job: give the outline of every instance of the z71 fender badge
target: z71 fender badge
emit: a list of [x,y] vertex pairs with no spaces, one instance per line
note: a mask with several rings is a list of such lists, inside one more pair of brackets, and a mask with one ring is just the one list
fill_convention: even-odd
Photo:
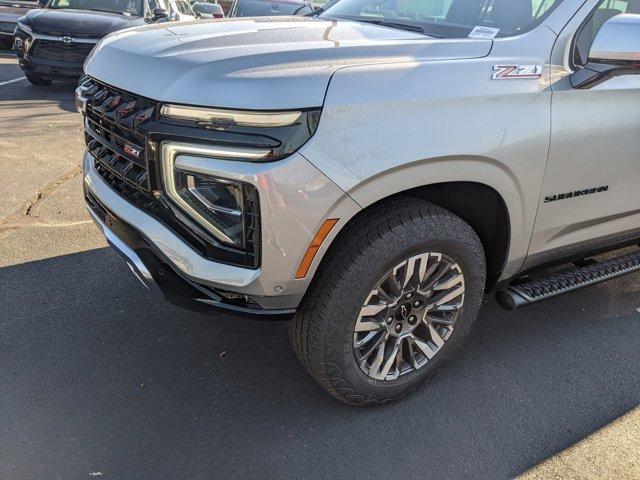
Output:
[[542,77],[543,69],[543,65],[494,65],[492,79],[497,80],[520,79],[538,79]]

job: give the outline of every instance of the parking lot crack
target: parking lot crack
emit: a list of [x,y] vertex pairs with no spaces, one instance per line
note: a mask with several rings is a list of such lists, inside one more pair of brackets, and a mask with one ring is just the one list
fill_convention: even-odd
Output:
[[33,209],[41,202],[51,196],[57,190],[66,183],[72,180],[81,174],[82,170],[80,166],[76,166],[71,170],[56,178],[40,189],[30,198],[16,211],[5,218],[0,220],[0,238],[4,237],[7,232],[14,229],[27,226],[33,226],[38,224],[53,225],[42,223],[39,219],[32,216]]

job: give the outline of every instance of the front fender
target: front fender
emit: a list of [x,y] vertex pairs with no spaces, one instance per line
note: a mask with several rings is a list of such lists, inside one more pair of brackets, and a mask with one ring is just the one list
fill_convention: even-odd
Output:
[[339,70],[331,80],[318,130],[312,139],[301,151],[304,156],[364,208],[384,198],[416,187],[445,182],[475,182],[489,186],[501,195],[508,209],[511,234],[508,259],[502,278],[516,274],[527,255],[543,179],[550,139],[550,109],[551,93],[545,80],[503,82],[490,80],[495,58],[487,58],[450,61],[410,62],[389,65],[350,67]]

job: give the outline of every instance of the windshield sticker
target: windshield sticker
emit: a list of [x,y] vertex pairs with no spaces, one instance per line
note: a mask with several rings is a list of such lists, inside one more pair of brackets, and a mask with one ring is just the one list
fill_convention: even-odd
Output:
[[496,37],[500,30],[499,28],[495,28],[482,26],[475,26],[475,28],[469,33],[468,38],[492,39]]

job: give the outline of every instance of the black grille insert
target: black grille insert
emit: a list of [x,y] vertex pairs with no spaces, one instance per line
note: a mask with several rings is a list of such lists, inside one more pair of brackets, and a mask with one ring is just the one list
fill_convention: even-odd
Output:
[[48,60],[74,64],[82,64],[95,45],[95,43],[76,42],[66,43],[62,41],[54,40],[45,40],[37,39],[31,48],[29,54],[31,56]]

